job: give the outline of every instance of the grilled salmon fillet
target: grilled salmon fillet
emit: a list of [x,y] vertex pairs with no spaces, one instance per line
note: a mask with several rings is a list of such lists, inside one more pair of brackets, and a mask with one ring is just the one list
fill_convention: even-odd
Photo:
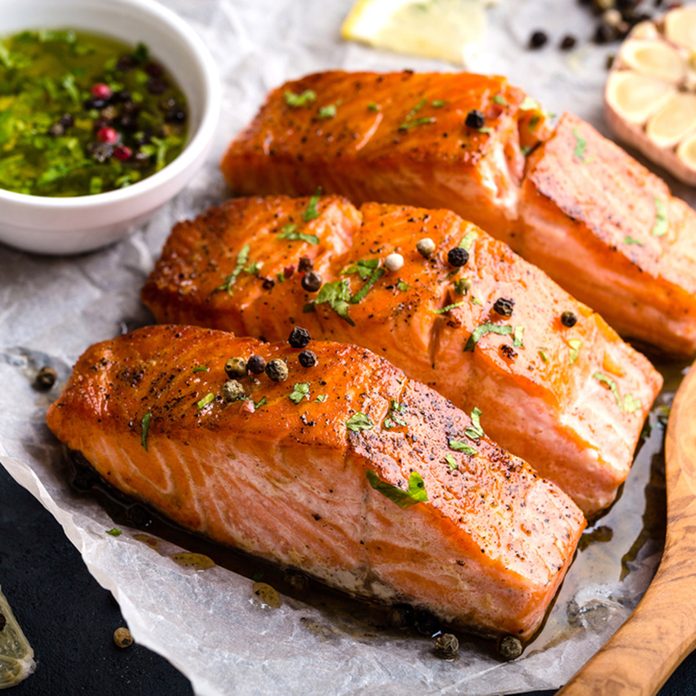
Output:
[[686,203],[671,196],[666,184],[581,120],[565,114],[553,133],[539,106],[503,78],[469,74],[357,73],[330,71],[292,81],[272,91],[253,122],[233,140],[222,161],[223,172],[233,192],[244,195],[282,193],[296,195],[311,194],[320,186],[325,192],[344,194],[355,203],[373,201],[448,208],[477,224],[546,271],[558,283],[599,312],[624,335],[650,343],[672,353],[690,355],[696,352],[696,214]]
[[[220,542],[285,565],[302,569],[330,585],[358,595],[413,604],[431,610],[441,618],[486,634],[530,635],[537,629],[568,567],[584,525],[583,515],[563,492],[481,434],[472,442],[465,433],[476,424],[441,396],[363,348],[332,343],[311,342],[318,364],[306,369],[297,358],[300,351],[284,343],[268,343],[195,327],[157,326],[90,347],[79,360],[61,397],[49,409],[47,421],[54,434],[70,448],[80,452],[108,482],[127,494],[146,502],[179,524]],[[263,374],[238,378],[237,401],[225,396],[226,360],[254,356],[285,362],[289,377],[280,383]],[[463,439],[473,447],[465,453],[449,445]]]
[[[564,489],[589,516],[609,505],[628,474],[644,420],[662,381],[648,361],[619,338],[596,313],[574,299],[531,264],[520,259],[505,245],[451,212],[372,203],[358,209],[338,196],[294,198],[278,197],[234,199],[174,228],[141,295],[159,322],[196,324],[279,341],[297,324],[317,337],[363,345],[394,363],[411,378],[426,383],[467,411],[479,409],[489,435]],[[415,247],[418,239],[430,238],[435,251],[426,259]],[[403,267],[389,272],[385,258],[394,252],[403,258]],[[450,256],[466,260],[462,266],[452,265]]]

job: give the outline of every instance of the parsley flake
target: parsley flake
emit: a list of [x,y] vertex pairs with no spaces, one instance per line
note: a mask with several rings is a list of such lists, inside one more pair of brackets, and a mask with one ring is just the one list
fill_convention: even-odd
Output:
[[232,295],[232,288],[247,264],[250,251],[250,244],[245,244],[238,254],[235,267],[231,273],[226,278],[222,285],[217,288],[217,290],[223,290]]
[[315,219],[319,217],[319,213],[317,207],[320,199],[320,195],[315,195],[310,198],[307,207],[302,213],[302,217],[305,222],[308,222]]
[[319,239],[317,235],[304,233],[298,231],[298,225],[290,223],[285,225],[277,236],[278,239],[286,239],[290,241],[303,241],[313,245],[319,244]]
[[472,456],[477,455],[477,449],[462,441],[454,439],[448,439],[448,446],[452,451],[462,452],[467,455]]
[[390,429],[397,426],[406,427],[407,425],[401,414],[403,414],[406,410],[406,406],[397,402],[398,401],[392,399],[389,413],[383,424],[384,428]]
[[480,417],[482,413],[478,407],[474,407],[470,414],[471,424],[464,431],[467,437],[472,440],[477,441],[486,434],[480,424]]
[[409,290],[409,286],[406,282],[401,279],[400,278],[396,285],[397,289],[401,292],[405,292]]
[[464,277],[459,279],[454,282],[454,289],[457,294],[462,295],[466,295],[471,286],[471,282],[470,279]]
[[509,335],[513,333],[513,327],[509,325],[502,325],[489,323],[485,323],[478,326],[471,334],[465,346],[464,351],[474,351],[475,347],[481,338],[490,333],[501,335]]
[[365,281],[371,276],[375,269],[379,267],[380,262],[378,258],[373,259],[362,259],[344,268],[341,272],[342,275],[346,275],[357,274],[361,280]]
[[379,112],[381,109],[380,105],[374,102],[370,102],[367,106],[367,109],[372,112]]
[[324,119],[331,119],[335,117],[337,112],[337,108],[335,104],[331,104],[320,107],[318,111],[318,118],[323,120]]
[[257,410],[261,408],[267,404],[267,400],[266,396],[262,396],[259,400],[254,402],[254,409]]
[[293,389],[288,398],[295,404],[299,404],[303,400],[310,400],[310,383],[294,383]]
[[316,101],[317,97],[316,93],[312,90],[308,89],[299,94],[288,90],[284,94],[285,103],[292,108],[299,108],[310,105]]
[[199,366],[195,366],[192,370],[193,373],[207,372],[209,371],[209,367],[204,365],[197,365]]
[[152,413],[148,411],[142,418],[141,423],[141,445],[145,451],[148,451],[148,441],[149,431],[151,423],[152,417]]
[[122,530],[118,528],[115,527],[108,530],[106,530],[106,534],[116,537],[120,536],[122,534]]
[[549,359],[547,354],[545,350],[543,349],[539,349],[538,354],[541,359],[544,363],[548,363]]
[[328,395],[326,394],[321,394],[316,397],[315,401],[318,403],[324,403],[328,399]]
[[643,242],[627,234],[624,238],[624,243],[627,245],[634,245],[643,246]]
[[398,130],[401,131],[407,131],[413,128],[424,125],[435,123],[436,121],[435,117],[429,116],[431,117],[422,117],[405,121],[400,124]]
[[451,454],[447,453],[449,454],[445,455],[445,460],[451,470],[455,470],[458,469],[458,464],[454,457]]
[[572,132],[575,139],[574,156],[582,162],[586,161],[585,159],[587,144],[586,140],[581,136],[575,127]]
[[579,355],[579,351],[583,344],[582,340],[578,339],[570,339],[567,341],[569,348],[569,363],[572,365],[578,359]]
[[445,100],[441,99],[431,100],[431,106],[434,108],[441,108],[445,106],[447,102]]
[[540,106],[538,102],[532,98],[528,96],[526,96],[519,108],[524,111],[533,110],[539,110]]
[[525,327],[520,325],[515,325],[513,333],[513,345],[516,347],[524,347],[523,339]]
[[455,303],[449,304],[439,309],[431,310],[434,314],[442,315],[447,313],[451,310],[458,307],[466,303],[464,301],[460,301]]
[[624,411],[628,413],[632,413],[638,410],[642,407],[642,403],[638,398],[633,395],[629,393],[624,396],[623,402],[622,406]]
[[655,220],[654,225],[651,231],[651,234],[656,237],[662,237],[668,232],[668,222],[667,209],[665,201],[656,197],[654,202],[655,206]]
[[358,432],[364,430],[370,430],[373,428],[373,424],[370,418],[365,414],[361,412],[357,412],[345,422],[347,429],[353,432]]
[[210,404],[215,400],[215,394],[211,392],[198,401],[196,405],[198,410],[200,411]]
[[474,242],[478,236],[477,231],[473,227],[469,227],[465,235],[460,242],[458,246],[466,250],[466,251],[470,251],[472,247]]
[[424,482],[421,476],[418,472],[411,472],[408,481],[408,488],[405,490],[381,480],[373,470],[366,470],[366,476],[371,487],[381,493],[401,508],[406,508],[421,502],[427,502],[428,498]]
[[493,128],[485,126],[478,129],[479,134],[480,133],[489,135],[493,133]]
[[642,405],[639,399],[630,394],[626,394],[623,399],[622,399],[615,381],[609,377],[599,372],[595,372],[592,376],[595,379],[608,387],[614,396],[616,402],[620,409],[628,413],[632,413],[642,407]]
[[501,94],[497,94],[493,96],[492,101],[497,104],[500,105],[507,105],[507,102],[505,98]]
[[355,325],[349,314],[349,310],[351,298],[350,286],[349,281],[344,279],[324,284],[321,288],[312,306],[326,303],[343,319],[348,322],[351,326]]

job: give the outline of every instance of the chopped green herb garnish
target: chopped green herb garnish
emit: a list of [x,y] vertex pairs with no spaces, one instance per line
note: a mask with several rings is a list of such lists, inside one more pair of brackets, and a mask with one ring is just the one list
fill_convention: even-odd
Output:
[[379,112],[381,108],[378,104],[374,102],[370,102],[367,107],[369,111],[374,112]]
[[318,119],[330,119],[335,117],[337,112],[337,108],[335,104],[331,104],[320,107],[318,114]]
[[544,363],[548,363],[549,359],[547,354],[545,350],[543,349],[539,349],[538,353],[540,357]]
[[449,304],[439,309],[431,310],[434,313],[439,315],[448,313],[451,310],[458,307],[466,303],[464,301],[460,301],[455,303]]
[[442,99],[431,100],[431,106],[435,108],[441,108],[445,106],[446,105],[446,101]]
[[193,368],[192,371],[194,373],[204,372],[208,372],[209,371],[209,367],[204,365],[200,365]]
[[606,385],[611,391],[614,396],[619,407],[623,407],[622,401],[619,392],[618,388],[614,380],[607,376],[599,372],[595,372],[592,377],[601,383]]
[[346,425],[347,429],[353,432],[358,432],[364,430],[370,430],[373,428],[373,424],[370,418],[365,414],[361,412],[357,412],[346,421]]
[[583,344],[582,340],[578,339],[570,339],[567,341],[569,348],[569,363],[572,364],[578,359],[579,355],[579,351]]
[[666,202],[656,197],[654,202],[655,206],[655,222],[651,232],[652,235],[656,237],[662,237],[668,232],[668,220]]
[[298,94],[288,90],[284,94],[284,98],[287,105],[293,108],[298,108],[310,105],[311,104],[316,101],[317,97],[316,93],[312,90],[306,90],[299,94]]
[[410,475],[408,481],[408,487],[405,491],[398,487],[381,480],[373,470],[367,470],[366,475],[371,487],[381,493],[402,508],[406,508],[421,502],[427,502],[428,498],[424,482],[420,474],[414,471]]
[[485,435],[484,431],[480,423],[481,410],[477,407],[474,407],[470,414],[471,421],[471,425],[465,428],[465,433],[468,438],[472,440],[477,441]]
[[226,278],[222,285],[217,288],[217,290],[223,290],[232,295],[232,289],[238,278],[244,269],[248,261],[250,250],[249,244],[245,244],[238,254],[235,267],[231,273]]
[[396,285],[397,289],[401,292],[405,292],[409,290],[409,285],[404,281],[400,279],[399,280]]
[[349,281],[344,279],[324,284],[321,288],[312,306],[326,303],[342,318],[352,326],[355,325],[349,314],[349,310],[351,298],[350,286]]
[[373,259],[362,259],[344,268],[341,272],[342,275],[346,275],[357,274],[363,282],[368,279],[373,273],[375,269],[379,267],[380,261],[377,257]]
[[454,439],[448,439],[448,447],[454,451],[461,452],[468,455],[473,456],[477,454],[477,449],[462,441]]
[[489,323],[485,323],[478,326],[471,334],[465,346],[464,351],[473,351],[480,339],[490,333],[501,335],[509,335],[513,333],[513,327],[509,325],[502,325]]
[[585,156],[586,152],[587,144],[586,140],[581,136],[576,128],[572,130],[575,141],[574,156],[582,162],[586,161],[585,160]]
[[198,401],[196,405],[199,411],[203,409],[215,400],[215,394],[211,392]]
[[405,405],[399,404],[396,400],[392,400],[391,402],[389,414],[384,421],[383,426],[388,429],[398,426],[404,427],[408,424],[404,420],[401,414],[403,414],[406,410]]
[[405,121],[400,124],[398,129],[401,131],[406,131],[419,126],[435,123],[436,121],[435,117],[422,117],[409,120]]
[[141,445],[146,452],[148,449],[148,439],[152,416],[151,411],[144,414],[141,420]]
[[531,110],[539,110],[540,106],[538,102],[532,98],[528,96],[526,96],[519,108],[524,111]]
[[320,199],[320,195],[315,195],[310,198],[307,207],[303,212],[302,215],[304,222],[308,222],[315,219],[319,217],[319,213],[317,207]]
[[122,530],[118,528],[115,527],[108,530],[106,530],[106,534],[116,537],[120,536],[122,534]]
[[634,245],[643,246],[643,242],[640,240],[633,237],[627,234],[624,238],[624,243],[627,245]]
[[642,403],[638,398],[631,394],[625,394],[623,401],[623,410],[628,413],[632,413],[638,410],[642,407]]
[[516,347],[524,347],[523,339],[525,327],[520,325],[515,325],[513,333],[513,345]]
[[465,235],[460,242],[458,246],[466,250],[466,251],[470,251],[472,247],[474,242],[478,236],[477,231],[470,226],[469,227]]
[[367,295],[381,277],[385,274],[385,270],[380,267],[374,269],[361,288],[352,296],[350,301],[352,304],[356,304],[362,301]]
[[266,396],[262,396],[259,400],[254,402],[254,409],[257,410],[261,408],[267,404],[267,400]]
[[458,469],[458,464],[454,457],[450,454],[449,453],[445,455],[445,460],[451,470],[455,470]]
[[493,132],[493,128],[486,126],[485,126],[478,129],[478,132],[484,134],[492,134]]
[[316,397],[315,401],[318,403],[324,403],[328,399],[328,395],[326,394],[321,394]]
[[472,296],[471,299],[472,304],[478,305],[479,306],[483,306],[483,303],[478,297]]
[[500,94],[496,94],[493,98],[493,102],[499,105],[507,105],[507,102],[504,97]]
[[298,231],[298,226],[295,224],[286,224],[277,236],[280,239],[286,239],[290,241],[303,241],[315,245],[319,244],[319,239],[317,235],[304,233]]
[[306,383],[294,383],[293,389],[288,398],[295,404],[299,404],[303,400],[310,400],[310,384],[305,382]]
[[459,279],[454,282],[454,288],[456,293],[460,295],[466,295],[471,286],[471,282],[470,279],[464,277]]
[[279,284],[280,284],[284,283],[286,279],[285,275],[283,271],[279,271],[276,275],[276,278]]
[[525,145],[520,148],[523,156],[528,156],[530,152],[534,149],[534,147],[529,145]]
[[528,126],[529,126],[529,130],[534,130],[540,121],[540,116],[536,115],[535,115],[530,118]]
[[263,261],[254,261],[246,266],[243,271],[248,274],[258,276],[262,267],[263,267],[264,263]]

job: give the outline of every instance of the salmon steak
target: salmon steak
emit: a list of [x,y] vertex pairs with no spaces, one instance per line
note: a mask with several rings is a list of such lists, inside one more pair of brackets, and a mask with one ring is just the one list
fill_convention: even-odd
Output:
[[338,196],[300,198],[278,197],[234,199],[174,228],[141,295],[160,323],[194,324],[272,340],[283,340],[298,325],[315,337],[361,345],[390,360],[411,378],[427,384],[468,412],[480,412],[488,434],[503,447],[529,462],[541,475],[557,483],[590,516],[610,505],[628,474],[642,425],[663,380],[648,360],[620,339],[601,317],[571,297],[541,271],[514,254],[509,247],[449,211],[370,203],[358,208]]
[[284,343],[269,343],[196,327],[156,326],[92,346],[81,356],[61,397],[48,409],[48,425],[59,440],[82,454],[108,483],[153,507],[182,526],[220,542],[289,567],[299,568],[332,586],[356,595],[426,608],[444,620],[486,635],[511,634],[527,639],[538,628],[571,561],[585,522],[581,512],[556,485],[538,476],[530,466],[490,441],[473,420],[443,397],[364,348],[328,342],[310,343],[314,363],[308,366],[299,349]]
[[565,114],[553,129],[539,105],[501,77],[470,74],[356,73],[333,71],[310,75],[273,90],[251,124],[232,141],[222,161],[222,171],[233,192],[240,195],[273,194],[309,195],[318,190],[345,195],[356,204],[372,201],[451,209],[511,246],[582,301],[597,310],[621,333],[676,355],[690,356],[696,352],[696,214],[685,202],[673,197],[665,183],[582,120]]

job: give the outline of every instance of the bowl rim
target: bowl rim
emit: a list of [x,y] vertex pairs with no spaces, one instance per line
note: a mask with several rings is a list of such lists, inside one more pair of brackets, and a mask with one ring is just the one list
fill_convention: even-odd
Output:
[[[84,209],[119,203],[144,195],[165,186],[193,164],[208,145],[215,132],[221,107],[221,87],[217,67],[208,49],[200,36],[187,22],[173,11],[154,0],[110,0],[111,4],[127,6],[138,12],[152,16],[161,21],[174,31],[178,40],[187,44],[196,60],[204,81],[204,101],[202,105],[200,122],[179,155],[159,171],[125,188],[100,193],[66,197],[42,196],[15,192],[0,188],[0,202],[44,210]],[[109,37],[108,28],[94,28]],[[66,4],[72,0],[61,0]]]

